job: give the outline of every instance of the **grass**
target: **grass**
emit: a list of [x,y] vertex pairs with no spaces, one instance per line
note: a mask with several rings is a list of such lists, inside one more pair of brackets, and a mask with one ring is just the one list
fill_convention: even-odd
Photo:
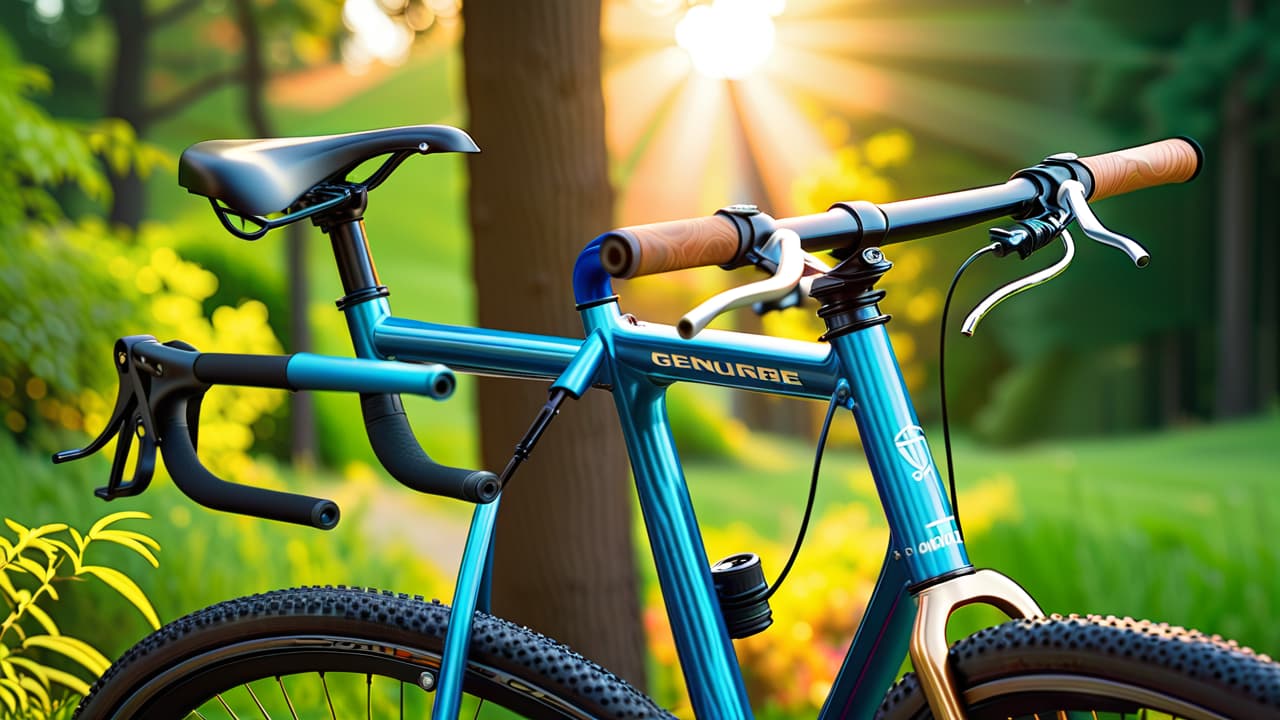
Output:
[[[995,450],[960,441],[955,450],[963,513],[965,491],[997,477],[1013,480],[1018,512],[965,539],[972,561],[978,566],[997,568],[1022,583],[1048,612],[1081,612],[1142,616],[1220,633],[1270,653],[1280,652],[1280,632],[1270,620],[1280,600],[1280,552],[1268,529],[1280,525],[1280,443],[1280,414],[1259,419],[1134,437],[1060,440],[1016,450]],[[704,526],[743,522],[763,536],[788,545],[803,506],[812,448],[802,443],[772,440],[765,446],[775,468],[696,461],[685,464],[695,503]],[[865,481],[865,462],[858,451],[838,450],[826,454],[818,511],[853,501],[876,503]],[[999,619],[994,613],[966,611],[958,619],[961,630]],[[934,451],[941,457],[940,433],[934,432]]]

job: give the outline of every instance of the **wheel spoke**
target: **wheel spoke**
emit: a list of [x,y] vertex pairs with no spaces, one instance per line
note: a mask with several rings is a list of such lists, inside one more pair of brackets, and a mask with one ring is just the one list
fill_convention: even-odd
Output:
[[299,720],[299,719],[291,699],[280,676],[275,677],[293,720]]
[[233,720],[239,720],[238,716],[235,713],[230,707],[220,693],[215,695],[216,698]]
[[327,703],[331,716],[331,720],[337,720],[336,713],[327,683],[324,671],[317,674],[319,674]]
[[263,705],[259,700],[253,690],[251,685],[246,683],[244,686],[265,720],[270,720],[270,716]]

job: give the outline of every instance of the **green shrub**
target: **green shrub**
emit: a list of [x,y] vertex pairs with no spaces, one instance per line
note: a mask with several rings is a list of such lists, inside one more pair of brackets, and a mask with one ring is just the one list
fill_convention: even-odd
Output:
[[112,526],[123,520],[150,517],[142,512],[119,512],[101,518],[84,534],[61,522],[28,528],[7,517],[4,522],[15,537],[12,541],[0,534],[0,594],[9,610],[0,626],[0,705],[13,717],[46,718],[61,714],[69,706],[74,706],[74,697],[87,694],[90,682],[107,669],[110,661],[93,645],[61,630],[50,613],[51,605],[61,599],[59,588],[81,590],[67,581],[95,579],[130,602],[154,629],[159,627],[157,615],[146,595],[128,575],[112,567],[86,563],[91,546],[110,544],[126,547],[157,568],[158,543],[145,534]]
[[710,396],[699,388],[680,386],[667,393],[667,410],[673,434],[677,438],[679,451],[682,458],[711,458],[733,460],[739,458],[745,450],[749,432],[741,422],[716,405]]

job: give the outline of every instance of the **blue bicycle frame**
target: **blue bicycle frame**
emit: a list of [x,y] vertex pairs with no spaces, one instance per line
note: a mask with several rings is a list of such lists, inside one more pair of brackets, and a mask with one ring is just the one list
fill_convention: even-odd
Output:
[[[884,565],[861,624],[820,716],[867,718],[874,713],[906,653],[916,606],[909,589],[971,568],[952,510],[909,397],[884,324],[873,325],[832,339],[829,345],[707,329],[692,340],[681,339],[673,327],[639,322],[621,313],[608,276],[600,266],[597,240],[583,249],[574,271],[574,289],[586,332],[583,340],[436,324],[393,317],[387,299],[378,297],[344,308],[356,352],[361,357],[443,363],[459,371],[550,380],[576,397],[594,386],[613,390],[660,584],[693,707],[699,718],[746,718],[752,716],[738,662],[716,599],[708,561],[666,415],[665,391],[674,382],[691,382],[798,397],[836,400],[853,412],[891,533]],[[477,507],[460,569],[433,717],[455,717],[473,608],[486,609],[493,529],[498,502]]]

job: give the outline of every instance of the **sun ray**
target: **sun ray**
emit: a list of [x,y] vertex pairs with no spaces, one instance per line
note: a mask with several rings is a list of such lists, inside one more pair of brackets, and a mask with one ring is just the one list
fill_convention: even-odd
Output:
[[677,47],[672,46],[651,51],[610,69],[605,73],[604,84],[608,145],[612,155],[624,162],[628,161],[631,154],[639,150],[640,141],[661,117],[663,108],[667,105],[680,83],[689,76],[690,64],[687,54]]
[[675,100],[669,115],[656,130],[626,183],[618,205],[619,223],[628,224],[694,216],[705,213],[703,199],[708,183],[716,182],[716,174],[708,161],[714,148],[727,133],[726,101],[724,84],[692,73]]
[[[769,74],[789,86],[811,93],[836,110],[861,116],[882,116],[993,158],[1022,160],[1034,155],[1075,147],[1085,150],[1105,146],[1106,134],[1080,117],[1050,110],[1033,103],[879,66],[800,50],[793,47],[779,47]],[[1045,142],[1052,137],[1052,146]]]
[[1052,20],[1053,27],[1072,42],[1047,42],[1043,32],[1050,19],[1042,16],[1011,16],[1007,13],[967,13],[905,18],[843,18],[779,19],[777,30],[779,43],[811,51],[828,52],[862,58],[895,58],[932,61],[965,60],[997,62],[1077,62],[1103,59],[1148,62],[1155,58],[1152,53],[1108,31],[1099,23],[1072,13]]
[[679,14],[669,15],[656,15],[641,8],[630,2],[605,2],[601,26],[602,35],[607,38],[611,47],[621,49],[639,45],[650,49],[656,46],[666,46],[672,44],[675,25],[679,18]]
[[846,14],[855,6],[870,4],[873,0],[788,0],[781,18],[809,18],[813,17],[820,18]]
[[735,93],[741,103],[740,113],[747,142],[769,196],[768,212],[778,215],[796,214],[792,190],[795,181],[813,168],[830,151],[816,126],[796,109],[794,102],[785,96],[776,83],[765,77],[754,77],[736,84]]

